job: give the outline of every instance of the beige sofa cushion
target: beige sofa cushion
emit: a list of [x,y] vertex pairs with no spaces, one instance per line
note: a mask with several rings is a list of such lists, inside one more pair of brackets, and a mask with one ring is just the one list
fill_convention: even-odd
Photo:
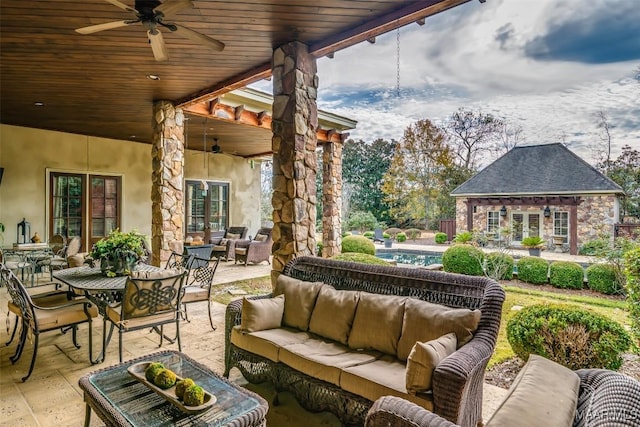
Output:
[[281,326],[285,302],[285,295],[280,295],[272,298],[254,299],[243,298],[242,305],[241,330],[249,332],[254,332],[269,329],[278,328]]
[[227,233],[226,236],[227,240],[236,240],[240,238],[241,234],[237,233],[239,234],[231,233]]
[[324,285],[320,290],[311,317],[309,327],[309,331],[326,338],[328,338],[346,345],[348,341],[348,337],[352,326],[359,297],[359,292],[355,291],[345,291],[337,290],[329,285]]
[[317,379],[339,385],[339,381],[342,368],[364,363],[370,362],[382,356],[382,353],[371,351],[354,351],[345,346],[333,341],[318,339],[310,339],[303,342],[284,346],[280,349],[279,356],[279,361],[298,371]]
[[543,425],[547,427],[553,427],[572,426],[575,415],[580,384],[580,379],[576,373],[565,367],[533,353],[514,381],[506,397],[486,425],[486,427],[505,427],[509,426],[532,427]]
[[369,363],[345,368],[342,373],[340,379],[340,385],[342,389],[363,397],[371,401],[374,401],[382,396],[388,395],[400,397],[415,403],[428,410],[433,411],[433,395],[430,393],[421,393],[414,395],[407,394],[405,383],[405,364],[397,360],[394,356],[387,355],[382,358]]
[[417,342],[412,349],[407,360],[406,369],[406,387],[409,394],[414,394],[431,390],[432,386],[432,377],[434,369],[442,360],[456,351],[457,345],[457,339],[455,333],[452,332],[436,339],[425,343]]
[[296,329],[286,328],[282,328],[270,329],[251,333],[243,332],[238,325],[233,328],[231,332],[231,341],[235,346],[271,360],[275,362],[279,362],[279,352],[282,346],[303,342],[312,338],[308,332],[302,332]]
[[310,318],[320,289],[323,285],[321,282],[307,282],[300,280],[282,274],[277,278],[274,296],[285,294],[285,303],[283,321],[284,325],[296,328],[304,331],[308,330]]
[[374,294],[361,292],[348,342],[349,347],[356,349],[371,349],[381,351],[387,354],[396,355],[398,340],[400,336],[404,311],[405,297]]
[[478,325],[481,314],[479,310],[457,309],[431,303],[413,298],[408,298],[405,304],[402,332],[398,344],[397,356],[401,360],[407,360],[410,352],[416,342],[427,342],[454,331],[457,337],[458,348],[470,341]]

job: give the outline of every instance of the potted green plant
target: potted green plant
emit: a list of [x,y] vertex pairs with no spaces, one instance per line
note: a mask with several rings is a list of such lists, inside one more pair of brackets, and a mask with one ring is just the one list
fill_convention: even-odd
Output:
[[545,242],[541,237],[537,236],[531,236],[525,237],[522,241],[522,246],[528,249],[531,256],[540,256],[540,252]]
[[136,265],[144,254],[144,236],[136,231],[124,233],[116,229],[110,233],[107,237],[95,243],[90,254],[95,261],[99,260],[101,270],[106,276],[111,277],[131,274]]

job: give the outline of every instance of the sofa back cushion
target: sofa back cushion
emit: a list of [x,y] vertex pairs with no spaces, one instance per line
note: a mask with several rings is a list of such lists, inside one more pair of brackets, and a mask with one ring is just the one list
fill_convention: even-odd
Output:
[[311,317],[309,325],[309,331],[321,336],[341,343],[346,345],[355,315],[360,293],[356,291],[337,290],[331,286],[325,284],[320,290]]
[[307,331],[309,327],[309,323],[318,293],[323,284],[320,282],[308,282],[297,279],[281,274],[276,281],[276,287],[274,292],[274,296],[285,294],[285,300],[283,322],[285,326],[296,328],[302,331]]
[[407,360],[410,352],[416,342],[427,342],[451,332],[456,333],[458,348],[470,341],[478,325],[481,315],[480,310],[456,309],[441,305],[431,303],[413,298],[408,298],[405,304],[402,332],[398,343],[397,356],[400,360]]
[[531,354],[528,361],[517,376],[511,386],[506,397],[487,423],[485,427],[505,427],[509,426],[536,427],[541,425],[550,426],[562,426],[571,427],[574,421],[580,386],[580,378],[575,372],[557,363],[537,355]]
[[350,334],[348,340],[348,346],[353,349],[371,349],[380,351],[394,356],[397,351],[398,341],[401,331],[406,297],[374,294],[361,292]]

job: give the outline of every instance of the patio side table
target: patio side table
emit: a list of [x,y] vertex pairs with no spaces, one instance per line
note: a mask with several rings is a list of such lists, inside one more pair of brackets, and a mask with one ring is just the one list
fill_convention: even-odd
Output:
[[[259,395],[235,385],[203,365],[182,353],[175,351],[162,351],[131,360],[120,364],[93,372],[80,378],[79,384],[84,393],[84,398],[86,405],[85,426],[89,426],[92,409],[109,426],[211,426],[262,427],[266,425],[267,402]],[[209,392],[216,396],[217,401],[210,409],[198,414],[187,414],[168,402],[146,386],[132,377],[127,370],[130,365],[145,361],[159,361],[182,378],[191,378]]]

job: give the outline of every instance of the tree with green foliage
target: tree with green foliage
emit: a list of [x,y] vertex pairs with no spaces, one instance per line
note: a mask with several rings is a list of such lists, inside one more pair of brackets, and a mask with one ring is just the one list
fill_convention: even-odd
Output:
[[606,174],[609,178],[621,186],[625,194],[621,199],[620,208],[620,215],[622,220],[626,216],[631,216],[640,219],[640,151],[633,149],[628,145],[622,146],[622,151],[618,158],[612,161],[601,161],[596,166],[599,170]]
[[391,216],[398,224],[423,224],[428,228],[430,219],[436,215],[436,206],[434,202],[443,190],[442,177],[445,170],[454,164],[454,154],[446,142],[443,132],[427,118],[412,124],[405,130],[403,138],[396,147],[390,167],[385,175],[382,190],[385,194],[385,201],[389,204]]
[[[342,171],[343,175],[343,188],[349,188],[348,194],[343,193],[343,197],[348,197],[349,210],[371,212],[380,222],[390,223],[389,206],[384,200],[385,196],[381,189],[384,176],[389,169],[396,144],[395,140],[390,142],[383,139],[377,139],[372,143],[367,143],[361,140],[357,141],[350,139],[344,144],[343,151]],[[348,216],[349,211],[342,214]]]
[[372,230],[378,226],[378,222],[376,218],[371,212],[357,211],[352,211],[346,223],[347,230],[357,230],[362,233],[368,230]]

